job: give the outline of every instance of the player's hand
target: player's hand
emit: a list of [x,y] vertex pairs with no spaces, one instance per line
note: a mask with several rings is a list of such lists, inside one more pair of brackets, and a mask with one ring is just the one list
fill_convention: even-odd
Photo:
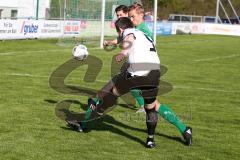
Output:
[[116,57],[115,59],[116,63],[120,63],[125,57],[125,55],[121,53],[119,53]]
[[110,41],[104,40],[103,45],[106,46],[110,45],[109,42]]

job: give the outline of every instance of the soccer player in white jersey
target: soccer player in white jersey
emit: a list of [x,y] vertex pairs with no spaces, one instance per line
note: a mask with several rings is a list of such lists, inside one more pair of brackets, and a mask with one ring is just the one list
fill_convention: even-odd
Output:
[[[135,106],[140,108],[136,111],[138,112],[136,113],[145,112],[144,107],[144,100],[142,96],[141,97],[139,93],[140,91],[136,89],[132,90],[131,91],[132,96],[136,99],[136,100],[139,106]],[[128,6],[124,5],[119,5],[115,10],[115,11],[117,18],[118,19],[122,17],[128,17],[128,14],[129,10]],[[117,39],[111,40],[109,41],[105,40],[103,44],[104,46],[108,46],[115,45],[119,44],[121,40],[119,36]],[[103,89],[106,90],[110,87],[111,83],[111,81],[106,85],[105,85]],[[143,31],[147,31],[145,26],[145,30],[144,27],[141,27],[140,30],[143,29]],[[121,67],[124,68],[125,64]],[[147,33],[146,34],[150,33],[150,31]]]
[[[135,79],[132,83],[136,86],[133,87],[142,90],[142,95],[144,98],[145,104],[145,108],[147,115],[147,122],[146,120],[148,130],[147,147],[151,148],[155,147],[154,138],[154,134],[158,119],[157,112],[166,120],[177,127],[183,136],[184,140],[187,145],[192,145],[192,128],[185,125],[175,114],[168,106],[164,104],[160,104],[156,98],[157,94],[156,92],[159,84],[160,72],[160,61],[153,43],[152,44],[152,40],[141,32],[137,30],[127,26],[129,20],[126,18],[122,18],[116,22],[116,28],[118,32],[123,38],[123,46],[128,49],[124,49],[116,56],[116,61],[119,62],[128,56],[129,67],[127,70],[129,75]],[[113,92],[120,95],[122,86],[114,85]],[[144,76],[149,77],[146,79],[143,78],[143,83],[136,82],[136,79]],[[149,78],[153,82],[151,83],[148,82]],[[132,46],[126,46],[130,44]],[[121,84],[120,82],[116,84]],[[128,86],[127,84],[123,86]],[[159,75],[157,74],[159,71]]]
[[[146,119],[147,129],[148,135],[146,143],[146,147],[151,148],[155,148],[154,135],[158,120],[158,113],[165,119],[166,119],[173,124],[177,124],[184,129],[182,134],[187,145],[191,145],[192,141],[192,133],[190,127],[186,127],[174,113],[170,108],[163,104],[160,104],[156,98],[158,93],[158,89],[160,77],[160,60],[151,39],[142,32],[137,29],[133,28],[133,25],[130,19],[126,17],[122,17],[117,20],[115,24],[116,25],[116,29],[120,37],[122,37],[123,43],[123,47],[119,54],[118,53],[115,59],[117,63],[121,62],[124,58],[128,58],[128,68],[113,78],[113,86],[111,90],[110,89],[111,93],[107,92],[99,91],[95,99],[90,98],[88,102],[89,109],[88,110],[85,117],[85,121],[90,118],[94,118],[94,116],[99,116],[103,115],[108,108],[115,104],[115,102],[119,96],[123,95],[133,89],[141,90],[141,94],[144,99],[146,112]],[[79,123],[78,127],[80,128],[79,131],[84,130],[83,123]]]

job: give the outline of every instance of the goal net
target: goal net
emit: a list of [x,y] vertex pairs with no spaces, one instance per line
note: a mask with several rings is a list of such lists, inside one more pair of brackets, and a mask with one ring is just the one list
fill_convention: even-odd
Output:
[[[63,24],[63,32],[61,38],[59,38],[58,45],[67,46],[72,46],[78,43],[96,46],[99,47],[100,42],[100,38],[102,30],[101,31],[102,25],[101,21],[102,9],[102,0],[52,0],[50,7],[50,19],[60,19]],[[112,38],[117,36],[114,25],[114,21],[116,20],[115,9],[117,7],[120,5],[124,5],[129,6],[136,2],[143,4],[144,8],[146,11],[146,16],[147,20],[153,17],[152,12],[153,14],[153,4],[148,2],[148,4],[146,0],[105,0],[104,33],[104,39]],[[68,27],[75,27],[79,27],[79,32],[68,34],[66,30],[68,31]]]

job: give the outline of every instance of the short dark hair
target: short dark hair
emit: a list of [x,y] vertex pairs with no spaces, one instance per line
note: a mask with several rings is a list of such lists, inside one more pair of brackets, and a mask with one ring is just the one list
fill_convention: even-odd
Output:
[[123,13],[128,13],[129,9],[128,6],[124,5],[120,5],[115,9],[115,13],[117,13],[119,11],[123,11]]
[[134,26],[131,21],[128,17],[122,17],[118,19],[115,23],[116,29],[118,33],[120,30],[120,28],[124,30],[128,28],[133,28]]

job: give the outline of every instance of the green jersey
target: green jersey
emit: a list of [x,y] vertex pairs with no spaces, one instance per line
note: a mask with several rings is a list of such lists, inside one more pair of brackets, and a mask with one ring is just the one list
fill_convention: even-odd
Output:
[[[141,31],[150,38],[151,38],[152,41],[153,39],[153,34],[152,33],[144,22],[142,22],[142,23],[135,27],[137,29]],[[117,39],[117,43],[118,45],[121,41],[121,37],[118,37]]]
[[137,29],[141,31],[153,40],[153,35],[151,31],[149,29],[143,21],[142,23],[137,26],[136,25],[136,29]]

